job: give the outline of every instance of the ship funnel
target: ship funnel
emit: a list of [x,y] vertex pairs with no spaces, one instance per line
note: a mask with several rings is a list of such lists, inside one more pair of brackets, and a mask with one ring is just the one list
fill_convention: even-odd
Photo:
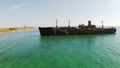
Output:
[[88,20],[88,26],[91,26],[91,20]]

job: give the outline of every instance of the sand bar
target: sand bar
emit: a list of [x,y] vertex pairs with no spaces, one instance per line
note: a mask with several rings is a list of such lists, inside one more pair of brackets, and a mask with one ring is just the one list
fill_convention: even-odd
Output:
[[32,29],[36,27],[29,26],[25,26],[23,27],[16,27],[4,28],[0,28],[0,33],[12,32],[15,31],[23,30]]

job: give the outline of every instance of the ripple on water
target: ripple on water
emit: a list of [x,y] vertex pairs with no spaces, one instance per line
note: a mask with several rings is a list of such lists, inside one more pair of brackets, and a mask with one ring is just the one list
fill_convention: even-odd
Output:
[[119,40],[120,34],[120,30],[118,27],[117,34],[111,34],[87,35],[61,36],[45,36],[41,37],[39,34],[38,29],[29,30],[16,32],[9,33],[3,34],[0,35],[0,68],[119,68],[120,66],[120,44],[120,38]]

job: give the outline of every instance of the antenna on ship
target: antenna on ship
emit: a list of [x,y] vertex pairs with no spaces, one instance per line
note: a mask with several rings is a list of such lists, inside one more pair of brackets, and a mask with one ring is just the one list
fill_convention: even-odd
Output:
[[103,21],[101,21],[102,25],[102,30],[104,28]]
[[68,27],[70,27],[70,20],[68,20]]

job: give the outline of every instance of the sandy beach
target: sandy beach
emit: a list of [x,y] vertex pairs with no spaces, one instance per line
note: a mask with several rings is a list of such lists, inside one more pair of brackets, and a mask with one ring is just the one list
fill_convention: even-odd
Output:
[[4,28],[0,28],[0,33],[4,33],[9,32],[18,31],[22,30],[33,29],[34,27],[29,26],[26,26],[22,27],[16,27]]

